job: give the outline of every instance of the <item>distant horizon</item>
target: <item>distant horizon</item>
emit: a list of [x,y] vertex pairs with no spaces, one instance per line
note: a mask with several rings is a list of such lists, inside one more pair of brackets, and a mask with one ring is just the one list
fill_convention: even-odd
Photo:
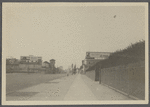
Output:
[[42,56],[43,61],[48,61],[51,59],[56,59],[56,66],[63,66],[65,69],[69,67],[73,64],[79,67],[82,65],[82,61],[85,57],[87,52],[108,52],[112,53],[118,50],[123,49],[130,45],[135,43],[141,40],[145,40],[145,10],[144,6],[109,6],[103,6],[93,5],[87,4],[79,6],[66,6],[68,5],[54,6],[50,3],[44,4],[28,3],[4,3],[3,6],[3,35],[6,39],[6,45],[5,49],[6,53],[6,56],[11,56],[16,58],[20,58],[20,56],[26,56],[31,55],[38,56]]
[[[87,51],[85,54],[86,57],[86,53],[91,52],[100,53],[97,51]],[[30,56],[42,57],[42,56],[33,55],[29,54],[31,55],[26,55],[24,56],[29,56],[32,55]],[[103,53],[113,53],[117,51],[118,50],[120,49],[118,49],[113,52],[100,52]],[[16,57],[11,56],[7,56],[6,58],[10,57],[14,58]],[[127,47],[123,48],[124,50],[126,48],[132,44],[132,43],[127,46]],[[141,41],[143,40],[139,40],[139,41],[134,43],[135,44],[139,42],[140,41]],[[54,59],[52,58],[48,60]],[[46,59],[45,61],[47,61]],[[145,41],[145,40],[144,39],[144,41]],[[21,57],[21,56],[20,55],[20,57]]]
[[[136,44],[136,43],[139,43],[140,41],[143,41],[143,39],[136,42],[135,43],[131,43],[129,45],[123,48],[124,49],[131,45],[131,44]],[[84,60],[86,56],[86,54],[87,52],[95,52],[95,53],[100,53],[96,51],[87,51],[87,52],[85,52],[85,57],[81,60],[82,63],[82,60]],[[12,58],[20,59],[21,56],[17,58],[12,56],[6,56],[6,60],[7,58],[12,57]],[[101,52],[101,53],[113,53],[116,52],[117,50],[120,50],[120,49],[115,50],[114,52]],[[54,58],[52,58],[48,60],[44,60],[42,59],[42,62],[48,61],[47,62],[50,61],[51,59],[54,59]],[[42,56],[32,55],[37,57],[42,57],[43,58]],[[25,56],[30,56],[31,54],[30,55],[25,55]],[[62,65],[59,65],[60,68],[61,66],[63,67]],[[64,69],[69,69],[69,67]],[[79,67],[76,68],[80,68],[81,65]],[[75,63],[74,65],[76,65]],[[56,64],[58,66],[58,65]],[[145,41],[145,40],[144,40]],[[70,65],[71,66],[71,65]]]

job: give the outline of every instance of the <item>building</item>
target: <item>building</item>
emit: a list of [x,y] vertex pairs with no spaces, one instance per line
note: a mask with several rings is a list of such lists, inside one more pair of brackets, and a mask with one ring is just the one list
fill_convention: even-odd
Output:
[[55,66],[55,60],[53,59],[51,59],[50,62],[45,62],[46,68],[46,73],[49,74],[53,74],[57,72],[57,70]]
[[21,56],[20,58],[20,62],[19,67],[22,72],[38,72],[42,67],[42,57],[35,56],[31,55],[27,56]]
[[82,60],[83,69],[84,73],[88,68],[92,66],[98,62],[105,59],[109,57],[111,53],[109,52],[86,52],[86,55],[84,60]]
[[53,59],[51,59],[50,62],[51,67],[54,67],[55,65],[55,60]]
[[42,66],[42,57],[39,57],[31,55],[29,56],[22,56],[21,55],[20,60],[15,58],[7,58],[6,61],[6,72],[36,72],[41,70]]
[[42,67],[44,68],[48,68],[50,64],[49,62],[45,61],[42,63]]
[[19,70],[19,60],[15,58],[10,58],[6,59],[6,72],[13,72],[17,70]]
[[36,63],[34,62],[42,63],[42,57],[35,56],[31,55],[27,56],[21,56],[20,58],[21,62],[25,62],[24,63],[26,62],[29,63]]
[[56,60],[52,59],[50,61],[50,71],[53,73],[55,73],[56,70],[55,65],[55,61]]
[[62,66],[58,67],[58,72],[61,73],[64,71]]

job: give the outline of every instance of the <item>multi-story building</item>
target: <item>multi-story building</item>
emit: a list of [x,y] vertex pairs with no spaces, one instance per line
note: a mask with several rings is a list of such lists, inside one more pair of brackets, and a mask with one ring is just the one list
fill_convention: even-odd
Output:
[[111,53],[109,52],[86,52],[86,56],[84,60],[82,62],[84,72],[85,71],[90,67],[97,63],[98,62],[105,59],[109,57]]
[[42,68],[42,57],[35,56],[31,55],[27,56],[22,56],[20,57],[20,61],[19,68],[22,70],[28,71],[26,70],[30,71],[34,71],[34,72],[38,71],[38,69]]
[[21,56],[20,58],[21,62],[23,62],[26,63],[24,62],[31,63],[42,63],[42,57],[35,56],[31,55],[27,56]]
[[15,58],[7,58],[6,61],[6,72],[34,72],[39,71],[42,67],[42,57],[39,57],[31,55],[29,56],[21,56],[20,59],[21,60],[19,60]]

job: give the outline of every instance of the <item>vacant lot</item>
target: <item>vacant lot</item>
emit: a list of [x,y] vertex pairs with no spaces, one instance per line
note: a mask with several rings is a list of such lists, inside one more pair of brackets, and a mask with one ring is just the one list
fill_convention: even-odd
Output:
[[33,86],[34,85],[35,85],[46,82],[59,78],[66,76],[66,74],[37,74],[33,73],[31,74],[23,73],[10,73],[6,74],[6,94],[12,92],[22,89]]

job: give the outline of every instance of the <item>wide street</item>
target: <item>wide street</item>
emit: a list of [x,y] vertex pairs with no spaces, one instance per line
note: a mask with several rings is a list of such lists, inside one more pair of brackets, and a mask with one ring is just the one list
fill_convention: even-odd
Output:
[[[48,74],[50,75],[41,74],[41,77],[40,74],[22,74],[22,80],[21,80],[17,82],[17,78],[14,80],[9,80],[8,76],[15,75],[17,74],[8,74],[7,77],[7,91],[6,100],[9,101],[19,100],[26,101],[72,101],[89,101],[112,100],[133,100],[126,96],[111,89],[92,80],[85,75],[79,74],[66,76],[66,74]],[[21,79],[21,76],[18,77]],[[16,84],[13,83],[18,83],[18,85]],[[25,79],[25,75],[27,79]],[[34,81],[37,80],[37,82]]]
[[35,73],[7,73],[6,76],[6,91],[7,95],[9,93],[11,93],[15,91],[23,89],[29,87],[42,83],[53,80],[59,78],[64,77],[62,76],[66,76],[66,74],[50,74],[50,75]]

